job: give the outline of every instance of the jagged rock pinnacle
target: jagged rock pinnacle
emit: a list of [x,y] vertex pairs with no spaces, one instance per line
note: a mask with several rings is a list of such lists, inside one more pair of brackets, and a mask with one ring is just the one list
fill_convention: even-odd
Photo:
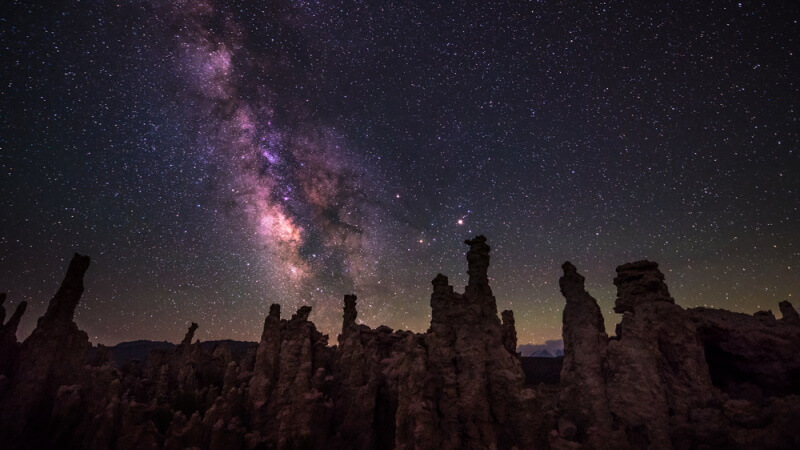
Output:
[[463,242],[471,247],[466,256],[468,263],[468,272],[469,278],[467,290],[469,291],[486,292],[491,293],[488,282],[488,269],[490,261],[490,246],[486,243],[486,239],[482,234],[472,239]]
[[430,302],[431,308],[431,324],[438,324],[445,323],[453,312],[454,302],[458,302],[459,296],[453,292],[453,288],[449,283],[448,277],[438,274],[431,282],[433,287],[433,291]]
[[343,320],[342,333],[345,333],[345,331],[356,325],[357,311],[356,307],[357,299],[357,295],[344,295],[344,307]]
[[43,320],[48,321],[72,321],[74,316],[74,312],[84,290],[83,279],[84,275],[90,264],[90,257],[75,253],[70,263],[65,276],[59,289],[49,304]]
[[20,320],[26,309],[28,303],[24,301],[19,304],[10,319],[4,325],[3,320],[5,315],[5,311],[2,305],[7,295],[4,293],[0,295],[0,327],[0,376],[12,374],[15,368],[18,356],[18,346],[16,336],[17,331]]
[[191,345],[195,332],[199,327],[197,323],[192,322],[180,345],[183,349],[184,348],[188,346]]
[[23,316],[26,310],[28,305],[27,301],[24,301],[17,305],[14,313],[5,325],[0,324],[0,328],[2,328],[2,335],[13,335],[15,336],[22,316]]
[[502,319],[502,336],[503,346],[513,355],[517,356],[517,335],[515,327],[515,322],[513,310],[505,310],[501,313]]
[[3,323],[6,314],[3,305],[7,296],[3,292],[0,296],[0,339],[5,339],[6,337],[16,342],[16,334],[19,323],[26,310],[28,302],[24,301],[17,305],[17,307],[9,320],[5,324]]
[[602,313],[596,301],[584,288],[585,279],[571,262],[565,262],[562,266],[564,274],[559,280],[560,290],[566,301],[563,316],[564,361],[561,377],[564,387],[560,396],[561,407],[565,417],[574,422],[582,433],[592,426],[602,430],[610,429],[612,422],[606,397],[603,367],[606,353],[607,339]]

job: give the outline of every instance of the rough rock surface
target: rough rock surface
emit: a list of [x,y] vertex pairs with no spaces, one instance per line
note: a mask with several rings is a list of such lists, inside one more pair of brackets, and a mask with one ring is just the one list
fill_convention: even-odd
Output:
[[513,311],[509,310],[505,310],[501,313],[502,321],[502,336],[503,346],[513,355],[518,356],[517,349],[518,344]]
[[559,280],[560,289],[566,300],[563,316],[564,359],[562,369],[560,400],[562,419],[574,422],[575,434],[567,438],[584,439],[596,446],[603,444],[598,440],[609,439],[604,434],[611,430],[613,421],[609,408],[606,390],[605,364],[608,341],[603,317],[596,300],[584,288],[584,277],[579,274],[575,266],[568,261],[561,266],[565,274]]
[[[769,314],[770,318],[705,309],[685,310],[674,303],[656,262],[641,261],[618,266],[614,284],[618,287],[614,311],[624,314],[614,337],[606,339],[601,314],[596,302],[583,288],[583,279],[570,263],[565,263],[560,285],[567,302],[564,312],[565,361],[562,369],[559,420],[550,444],[566,448],[575,441],[589,448],[793,448],[800,443],[800,431],[778,429],[784,418],[798,417],[797,390],[792,381],[799,372],[797,362],[800,327],[792,324],[790,320],[779,323]],[[768,401],[761,397],[762,389],[769,389],[780,398]],[[763,386],[748,384],[758,377]]]
[[[153,350],[145,362],[114,363],[106,346],[92,347],[73,320],[90,259],[75,254],[64,280],[33,333],[21,344],[16,341],[17,324],[25,309],[24,302],[0,329],[0,448],[175,449],[464,449],[771,448],[800,448],[800,351],[800,325],[797,312],[787,301],[780,304],[781,320],[766,312],[749,315],[699,308],[685,310],[674,303],[656,263],[643,260],[618,267],[616,311],[623,315],[615,336],[608,337],[599,305],[584,287],[584,279],[573,265],[565,262],[559,285],[566,300],[563,318],[564,354],[560,380],[526,385],[517,346],[513,311],[503,311],[501,322],[489,282],[490,248],[483,236],[466,241],[469,280],[464,293],[457,293],[441,273],[432,280],[430,329],[424,334],[358,324],[357,296],[344,296],[342,329],[333,348],[310,320],[311,308],[304,305],[288,319],[281,318],[280,305],[271,305],[258,346],[234,351],[228,342],[202,343],[194,339],[198,324],[192,322],[180,345]],[[0,317],[6,318],[1,295]]]
[[16,373],[25,375],[11,378],[16,381],[4,402],[0,417],[2,417],[2,430],[15,434],[38,431],[39,427],[47,423],[52,400],[61,386],[75,384],[84,379],[83,374],[84,357],[90,346],[87,334],[79,329],[73,320],[74,312],[84,290],[83,277],[89,265],[89,257],[75,254],[69,265],[64,279],[59,289],[49,304],[46,313],[39,319],[36,327],[31,334],[21,345]]
[[619,328],[618,339],[609,342],[607,357],[609,375],[607,389],[610,408],[618,423],[635,446],[647,445],[656,448],[670,448],[674,433],[686,434],[685,427],[692,409],[709,401],[712,387],[705,360],[703,349],[696,335],[693,322],[680,306],[675,305],[656,263],[641,261],[618,267],[614,283],[619,291],[614,310],[625,313]]
[[693,308],[688,311],[688,315],[694,323],[699,337],[703,343],[710,368],[711,377],[719,388],[735,397],[759,401],[765,396],[782,396],[791,394],[800,395],[800,325],[790,320],[779,320],[765,321],[755,316],[721,310],[702,308]]
[[670,295],[664,280],[664,276],[658,269],[658,263],[643,260],[616,267],[617,275],[613,282],[617,288],[617,297],[614,308],[616,313],[632,312],[636,306],[640,304],[658,301],[674,303],[674,299]]

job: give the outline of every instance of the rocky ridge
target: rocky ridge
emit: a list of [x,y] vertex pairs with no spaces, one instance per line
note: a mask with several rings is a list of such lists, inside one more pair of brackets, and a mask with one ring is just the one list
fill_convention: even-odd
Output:
[[[31,335],[20,344],[16,339],[17,325],[26,308],[23,302],[5,325],[0,319],[0,445],[4,448],[173,449],[391,449],[569,449],[800,448],[800,375],[800,316],[789,302],[780,302],[781,320],[768,313],[751,315],[701,308],[685,310],[673,300],[657,263],[643,260],[617,267],[615,311],[623,316],[613,335],[609,337],[601,311],[574,265],[565,262],[559,285],[566,302],[563,315],[564,356],[559,384],[526,384],[517,345],[513,311],[503,311],[500,318],[489,281],[490,247],[482,235],[466,241],[469,280],[464,293],[458,293],[442,273],[432,280],[430,327],[424,334],[358,324],[357,296],[344,296],[342,329],[333,347],[310,319],[311,307],[303,306],[287,319],[282,317],[280,305],[271,305],[259,344],[234,351],[225,341],[211,347],[193,339],[199,325],[192,323],[179,346],[153,350],[145,362],[114,363],[107,347],[93,347],[73,319],[81,294],[90,258],[75,254],[63,282]],[[0,294],[0,318],[5,319],[4,296]]]

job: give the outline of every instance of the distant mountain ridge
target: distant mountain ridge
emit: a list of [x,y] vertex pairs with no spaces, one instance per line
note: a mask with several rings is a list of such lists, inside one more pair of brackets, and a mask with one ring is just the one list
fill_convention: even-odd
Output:
[[[122,342],[114,346],[110,347],[111,358],[115,364],[119,366],[129,361],[137,360],[143,364],[146,363],[152,351],[156,350],[175,351],[177,344],[165,341],[139,340]],[[199,345],[206,351],[210,353],[219,345],[227,345],[236,359],[239,359],[251,348],[255,349],[259,345],[255,342],[230,340],[231,339],[199,342]]]
[[526,357],[537,357],[537,354],[542,350],[546,350],[549,356],[542,354],[542,357],[546,357],[563,356],[564,352],[564,343],[562,339],[554,339],[550,340],[547,340],[543,343],[535,344],[531,343],[525,344],[521,344],[517,346],[517,352]]
[[517,351],[524,357],[549,358],[560,357],[565,355],[563,349],[551,349],[543,348],[535,350],[528,350],[520,346]]

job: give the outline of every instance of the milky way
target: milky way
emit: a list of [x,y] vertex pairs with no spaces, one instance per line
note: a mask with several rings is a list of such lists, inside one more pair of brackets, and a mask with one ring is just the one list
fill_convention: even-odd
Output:
[[215,195],[232,209],[233,216],[241,212],[241,224],[234,218],[228,223],[233,226],[245,226],[253,230],[254,244],[263,248],[263,262],[268,282],[277,288],[282,298],[302,298],[313,301],[314,293],[330,283],[323,272],[333,270],[348,290],[375,281],[370,267],[376,264],[369,245],[380,245],[379,211],[373,206],[379,204],[380,180],[370,180],[371,194],[365,193],[366,172],[347,151],[348,142],[331,127],[303,114],[304,104],[297,111],[292,99],[275,92],[270,82],[264,82],[259,75],[291,78],[294,73],[273,58],[248,47],[239,24],[210,4],[190,2],[174,6],[166,15],[177,19],[177,66],[196,92],[200,118],[200,142],[206,142],[205,151],[221,169]]
[[94,258],[76,320],[94,342],[109,343],[140,338],[178,340],[191,320],[200,323],[199,338],[257,339],[270,303],[281,302],[287,315],[303,304],[313,305],[312,319],[328,334],[340,327],[342,294],[359,294],[360,321],[419,331],[428,328],[430,280],[442,271],[458,289],[466,283],[463,239],[485,233],[492,246],[491,282],[500,309],[514,308],[521,343],[559,339],[562,301],[556,285],[563,260],[575,262],[612,324],[614,266],[644,257],[660,262],[675,300],[683,306],[707,305],[752,313],[800,293],[800,168],[796,69],[799,8],[795,3],[706,2],[655,7],[639,2],[449,2],[161,1],[117,3],[76,1],[61,7],[14,1],[3,12],[2,149],[0,153],[0,286],[12,304],[27,299],[31,304],[19,334],[27,335],[56,288],[70,255],[77,250]]

